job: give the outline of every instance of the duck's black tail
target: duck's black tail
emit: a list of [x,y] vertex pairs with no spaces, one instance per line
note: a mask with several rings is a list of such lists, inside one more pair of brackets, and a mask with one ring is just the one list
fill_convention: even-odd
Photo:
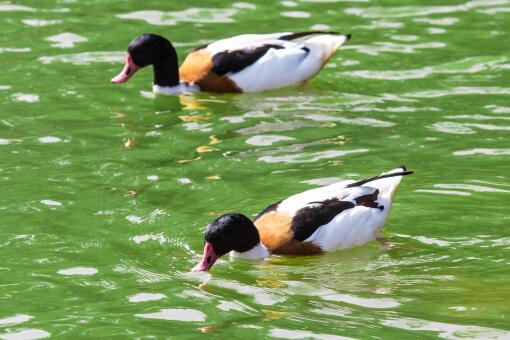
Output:
[[372,177],[355,182],[350,184],[346,186],[348,188],[352,187],[361,186],[369,182],[370,182],[381,179],[386,178],[392,177],[409,175],[413,173],[413,171],[408,171],[406,167],[405,166],[401,166],[402,171],[400,172],[389,173]]

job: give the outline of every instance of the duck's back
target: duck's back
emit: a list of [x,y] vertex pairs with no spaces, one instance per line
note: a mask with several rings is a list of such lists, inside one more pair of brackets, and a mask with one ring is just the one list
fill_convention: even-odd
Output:
[[181,80],[199,85],[202,90],[217,92],[254,92],[287,86],[305,81],[317,74],[337,48],[347,41],[351,36],[325,32],[313,32],[293,33],[288,32],[260,35],[250,34],[242,35],[217,41],[200,47],[189,54],[183,63],[179,71]]
[[358,181],[345,181],[299,193],[270,206],[257,216],[254,222],[259,232],[261,241],[271,252],[304,255],[335,250],[363,244],[377,237],[387,218],[391,207],[392,199],[403,175],[411,173],[402,167],[369,179]]

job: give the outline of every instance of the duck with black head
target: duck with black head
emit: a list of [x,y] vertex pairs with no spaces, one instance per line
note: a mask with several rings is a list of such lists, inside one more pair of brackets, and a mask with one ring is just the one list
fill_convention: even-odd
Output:
[[311,255],[364,244],[377,238],[388,216],[394,196],[403,176],[413,173],[403,166],[386,173],[358,181],[348,180],[296,194],[269,206],[252,220],[242,214],[234,213],[222,215],[207,226],[204,236],[205,243],[201,262],[193,268],[193,271],[209,271],[218,258],[228,253],[232,256],[250,259],[260,259],[276,254]]
[[112,83],[118,84],[126,82],[140,69],[149,65],[153,65],[154,78],[153,85],[153,93],[168,95],[199,91],[216,92],[254,92],[278,88],[305,82],[319,72],[338,48],[351,38],[350,34],[314,31],[296,33],[246,34],[216,41],[197,48],[190,53],[179,68],[176,50],[170,41],[159,35],[150,33],[141,35],[132,40],[128,47],[124,68],[120,74],[112,79]]

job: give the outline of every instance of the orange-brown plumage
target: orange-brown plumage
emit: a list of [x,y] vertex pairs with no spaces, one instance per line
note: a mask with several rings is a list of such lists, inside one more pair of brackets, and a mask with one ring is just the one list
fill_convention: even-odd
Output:
[[225,75],[218,75],[213,70],[212,54],[204,50],[199,50],[190,53],[184,61],[179,70],[179,75],[181,80],[187,83],[197,84],[203,91],[214,92],[242,92],[242,91],[237,85],[237,84]]
[[293,232],[291,228],[292,218],[290,215],[273,211],[270,211],[258,218],[254,223],[259,233],[261,243],[271,252],[275,254],[284,254],[307,255],[323,252],[320,247],[310,242],[301,242],[293,239]]

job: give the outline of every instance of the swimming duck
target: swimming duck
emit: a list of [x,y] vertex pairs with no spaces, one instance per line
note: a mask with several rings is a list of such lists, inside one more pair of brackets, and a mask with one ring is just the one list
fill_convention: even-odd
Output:
[[270,205],[255,217],[253,221],[241,214],[231,213],[222,215],[207,226],[205,232],[205,244],[201,262],[193,268],[193,271],[208,271],[219,257],[230,252],[231,256],[249,259],[259,259],[275,254],[311,255],[364,244],[377,238],[388,216],[395,193],[403,175],[413,174],[403,166],[380,175],[358,181],[348,180],[296,194],[276,203]]
[[128,47],[124,67],[121,73],[110,81],[115,84],[124,83],[141,68],[152,64],[154,74],[153,93],[169,95],[187,92],[205,91],[210,92],[254,92],[283,87],[304,82],[318,73],[337,49],[351,38],[351,34],[313,31],[314,32],[259,34],[246,34],[216,41],[197,48],[190,53],[179,69],[177,55],[172,43],[162,36],[154,34],[143,34],[132,40]]

